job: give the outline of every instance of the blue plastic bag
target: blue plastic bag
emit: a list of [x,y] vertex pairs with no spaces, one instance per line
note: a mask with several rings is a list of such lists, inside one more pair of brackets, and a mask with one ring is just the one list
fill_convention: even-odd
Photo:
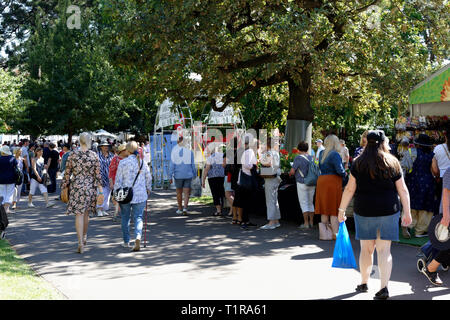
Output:
[[339,268],[357,268],[357,267],[353,251],[348,232],[346,226],[345,222],[341,222],[339,226],[339,230],[337,235],[336,240],[333,256],[333,260],[332,267]]

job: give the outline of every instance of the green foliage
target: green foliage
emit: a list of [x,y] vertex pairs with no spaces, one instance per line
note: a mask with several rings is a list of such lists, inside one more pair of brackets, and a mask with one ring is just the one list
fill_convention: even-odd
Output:
[[16,76],[14,73],[10,72],[0,69],[0,133],[4,133],[9,131],[8,128],[7,123],[17,116],[22,107],[21,103],[20,94],[21,83],[23,79],[23,77]]
[[31,102],[26,105],[23,120],[15,124],[16,128],[36,136],[43,134],[73,134],[85,130],[96,130],[108,125],[114,124],[122,108],[130,108],[131,102],[123,98],[118,87],[118,74],[105,57],[105,52],[102,46],[98,45],[99,36],[95,21],[95,11],[85,9],[81,20],[82,24],[81,29],[69,29],[66,24],[67,18],[66,10],[68,1],[60,1],[57,7],[59,11],[59,18],[52,20],[47,24],[40,24],[26,44],[26,63],[22,66],[29,75],[21,91],[23,97]]
[[[222,97],[224,104],[235,103],[241,109],[248,124],[259,126],[282,126],[286,118],[312,120],[320,127],[327,128],[332,121],[335,127],[346,126],[353,134],[356,127],[365,121],[372,123],[392,123],[392,118],[406,109],[408,91],[432,66],[441,64],[448,55],[449,6],[444,0],[424,1],[393,0],[389,1],[313,1],[207,0],[141,1],[102,0],[104,26],[109,33],[111,58],[120,67],[140,73],[139,90],[159,93],[179,102],[214,103],[213,98]],[[267,99],[263,91],[272,86],[282,89],[283,99]],[[193,71],[202,76],[202,81],[193,81],[190,76]],[[380,16],[367,10],[372,5],[378,5]],[[267,109],[276,110],[273,114],[268,114]],[[322,114],[331,111],[330,115]]]

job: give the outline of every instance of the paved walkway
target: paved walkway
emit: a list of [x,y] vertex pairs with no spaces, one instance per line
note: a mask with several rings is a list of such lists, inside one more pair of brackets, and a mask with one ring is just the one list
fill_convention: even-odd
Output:
[[[176,215],[176,203],[174,190],[153,192],[148,203],[150,211],[147,236],[149,244],[139,252],[133,253],[122,247],[120,224],[112,222],[110,217],[96,217],[91,219],[88,235],[88,246],[83,255],[75,253],[77,248],[74,217],[64,215],[65,204],[58,201],[55,207],[46,210],[41,196],[35,197],[35,209],[21,208],[11,217],[7,237],[19,254],[44,278],[50,282],[69,299],[166,299],[207,300],[214,299],[283,300],[326,299],[351,300],[371,300],[375,292],[379,290],[378,272],[376,266],[369,284],[369,293],[355,294],[354,289],[360,280],[358,271],[352,270],[331,268],[333,247],[333,242],[318,241],[318,229],[302,231],[292,222],[282,222],[282,227],[275,230],[260,230],[253,228],[249,231],[243,231],[238,226],[230,224],[230,219],[212,216],[215,208],[200,204],[191,204],[189,217]],[[392,247],[394,265],[389,289],[392,299],[450,299],[449,287],[435,288],[415,269],[417,248],[394,243]],[[353,247],[357,260],[359,256],[359,243],[353,240]],[[261,225],[266,222],[261,218],[252,217],[252,221]],[[442,273],[444,283],[450,284],[449,274]]]

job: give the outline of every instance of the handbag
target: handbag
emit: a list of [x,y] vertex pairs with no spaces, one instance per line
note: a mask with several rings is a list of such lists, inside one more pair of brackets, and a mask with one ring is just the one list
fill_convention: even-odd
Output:
[[114,199],[120,204],[128,204],[133,198],[133,188],[138,177],[141,171],[143,164],[143,160],[140,167],[140,168],[137,174],[131,187],[127,187],[121,188],[114,190]]
[[68,203],[69,201],[69,189],[68,187],[61,189],[61,196],[60,194],[61,200],[64,203]]
[[22,171],[16,166],[14,169],[15,171],[15,185],[19,186],[20,185],[23,183],[24,179],[24,175]]
[[332,267],[339,268],[352,268],[356,269],[357,268],[355,259],[353,251],[348,232],[346,226],[345,222],[341,222],[339,227],[339,231],[337,235],[333,256]]
[[247,191],[251,191],[254,189],[254,185],[255,186],[253,177],[242,172],[242,169],[240,169],[237,183],[239,187],[243,190]]
[[330,224],[325,224],[321,222],[319,224],[319,239],[322,240],[333,240],[333,232]]
[[44,170],[41,178],[42,180],[42,184],[45,186],[47,186],[51,185],[51,181],[49,176],[46,170]]

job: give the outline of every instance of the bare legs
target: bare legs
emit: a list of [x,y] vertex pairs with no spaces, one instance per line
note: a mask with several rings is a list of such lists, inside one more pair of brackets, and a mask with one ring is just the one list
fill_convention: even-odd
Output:
[[176,194],[178,209],[179,210],[181,211],[182,209],[182,199],[183,189],[181,188],[177,188],[176,190]]
[[189,188],[183,188],[184,204],[184,209],[187,209],[189,201],[190,193],[191,189]]
[[373,254],[376,248],[377,253],[377,257],[379,270],[380,274],[380,287],[381,289],[388,286],[388,283],[391,275],[392,269],[392,258],[390,250],[391,245],[391,241],[387,240],[381,240],[379,234],[376,240],[361,240],[361,249],[359,261],[360,265],[360,269],[362,284],[367,284],[372,270],[373,262]]
[[309,222],[309,226],[311,227],[313,226],[314,214],[316,213],[312,212],[305,212],[303,213],[304,223],[307,227]]
[[[325,224],[331,224],[331,227],[333,232],[333,240],[337,239],[336,238],[336,234],[338,233],[339,228],[339,224],[338,217],[336,216],[330,216],[322,214],[321,217],[321,222]],[[331,223],[330,222],[331,219]]]
[[[191,189],[189,188],[177,188],[176,191],[177,200],[178,210],[187,209],[189,201],[190,193]],[[183,196],[184,197],[184,204],[183,202]]]
[[84,248],[84,244],[85,246],[87,242],[87,234],[89,222],[89,216],[88,212],[83,213],[85,214],[77,214],[75,217],[75,225],[77,234],[78,242],[78,248],[77,252],[79,253],[83,253]]
[[234,218],[234,206],[233,208],[234,197],[233,192],[227,191],[225,191],[225,196],[230,206],[230,211],[229,215],[230,217],[233,213],[233,220]]

